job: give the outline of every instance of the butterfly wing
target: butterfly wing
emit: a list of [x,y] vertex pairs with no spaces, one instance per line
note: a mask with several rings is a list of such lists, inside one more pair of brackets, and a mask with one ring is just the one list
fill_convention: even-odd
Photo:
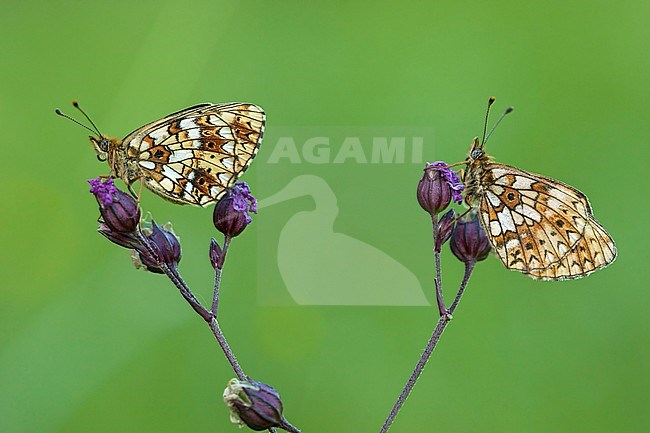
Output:
[[[558,181],[542,176],[526,172],[504,164],[486,163],[484,169],[487,179],[483,186],[483,192],[480,202],[480,220],[496,253],[507,268],[521,271],[535,278],[561,279],[566,277],[562,271],[555,272],[555,268],[580,251],[580,247],[593,248],[593,242],[585,240],[585,236],[606,242],[611,239],[594,218],[587,197],[575,188]],[[597,266],[603,261],[611,262],[616,255],[610,251],[606,259],[604,253],[593,266]],[[584,269],[581,273],[586,274],[592,265],[588,264],[581,265]],[[577,269],[572,272],[578,274]]]
[[256,105],[241,103],[223,104],[201,104],[178,112],[144,126],[128,135],[122,142],[132,166],[136,166],[145,185],[152,191],[166,199],[176,203],[206,206],[218,200],[228,187],[232,186],[247,168],[256,154],[263,136],[265,121],[264,111]]
[[528,273],[532,278],[546,280],[555,280],[574,279],[584,277],[597,270],[605,267],[614,261],[617,255],[617,251],[613,240],[605,230],[593,217],[588,223],[581,239],[561,260],[551,265],[544,269],[536,269]]

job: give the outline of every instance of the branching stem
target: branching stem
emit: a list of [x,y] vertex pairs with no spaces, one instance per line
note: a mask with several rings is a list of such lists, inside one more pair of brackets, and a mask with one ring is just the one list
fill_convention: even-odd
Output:
[[[436,268],[436,277],[435,281],[436,293],[440,315],[441,315],[431,336],[420,358],[382,427],[379,433],[386,433],[389,429],[398,413],[414,387],[426,364],[433,352],[442,334],[446,327],[452,319],[452,314],[455,310],[463,294],[472,272],[474,268],[475,262],[466,263],[464,276],[456,296],[449,309],[445,308],[442,295],[441,278],[440,254],[434,246],[434,252]],[[436,215],[432,216],[434,239],[434,245],[438,235],[437,220]]]

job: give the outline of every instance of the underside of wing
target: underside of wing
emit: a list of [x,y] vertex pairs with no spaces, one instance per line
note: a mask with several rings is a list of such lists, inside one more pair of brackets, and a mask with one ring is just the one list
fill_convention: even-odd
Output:
[[559,261],[551,265],[544,269],[538,269],[528,272],[528,275],[535,279],[548,280],[560,280],[581,278],[588,275],[596,270],[606,267],[614,261],[617,255],[616,247],[613,240],[605,230],[596,220],[592,218],[588,222],[582,237],[576,245]]
[[154,192],[173,202],[201,206],[207,206],[220,198],[228,187],[232,186],[250,164],[260,145],[264,131],[265,115],[262,109],[256,105],[241,103],[218,104],[206,104],[193,107],[152,123],[132,133],[123,140],[128,156],[139,168],[145,185]]
[[495,252],[507,268],[517,270],[529,274],[561,262],[578,244],[583,238],[587,225],[592,220],[591,208],[585,195],[576,189],[555,180],[526,172],[506,165],[489,163],[485,168],[489,173],[490,182],[484,185],[480,205],[480,220],[490,240]]
[[528,190],[544,194],[547,198],[546,200],[551,207],[555,207],[559,209],[566,208],[572,209],[577,213],[585,218],[593,215],[590,203],[586,195],[572,186],[551,178],[541,175],[524,171],[515,167],[499,163],[491,162],[486,165],[485,170],[490,172],[492,179],[490,184],[502,185],[509,186],[515,189]]

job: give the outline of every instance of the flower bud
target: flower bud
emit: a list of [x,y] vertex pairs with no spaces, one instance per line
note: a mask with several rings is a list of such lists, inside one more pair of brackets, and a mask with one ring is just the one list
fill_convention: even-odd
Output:
[[98,232],[112,242],[120,246],[131,249],[135,248],[139,243],[139,241],[135,235],[131,233],[124,233],[113,231],[107,224],[102,221],[99,222]]
[[88,180],[91,185],[90,191],[96,198],[99,205],[102,220],[111,231],[119,233],[131,233],[135,231],[138,226],[140,219],[140,210],[138,204],[132,196],[116,188],[111,178],[105,179],[102,183],[102,178]]
[[457,222],[451,237],[450,246],[453,253],[458,259],[465,263],[474,263],[484,260],[489,254],[491,247],[488,239],[482,227],[481,226],[475,213],[473,213],[469,219],[461,220]]
[[222,258],[223,253],[222,249],[216,240],[213,237],[211,240],[209,253],[210,259],[212,265],[215,270],[222,268],[223,264],[223,256]]
[[240,234],[252,220],[248,212],[256,213],[257,204],[256,199],[251,195],[249,186],[244,182],[238,182],[233,186],[215,206],[213,216],[213,221],[216,228],[227,237],[234,237]]
[[427,164],[424,170],[424,174],[418,185],[417,192],[418,202],[423,209],[431,214],[436,214],[448,207],[452,200],[458,203],[462,202],[462,196],[460,192],[464,189],[463,185],[458,174],[453,170],[448,167],[446,163],[440,161]]
[[435,240],[435,251],[440,253],[443,245],[448,241],[451,236],[452,232],[454,228],[456,215],[455,214],[455,210],[451,209],[443,215],[437,223],[438,224],[437,237]]
[[[181,258],[181,247],[178,239],[171,230],[168,230],[159,226],[152,220],[152,232],[146,236],[151,246],[158,256],[158,260],[164,263],[171,268],[175,268],[178,264]],[[153,272],[152,268],[157,268],[157,263],[150,256],[139,251],[143,265]]]
[[156,260],[147,250],[144,246],[138,246],[131,251],[131,258],[134,265],[138,269],[143,269],[150,272],[158,274],[164,274],[164,272],[159,266]]
[[254,431],[260,431],[283,425],[285,420],[282,415],[283,406],[278,392],[268,385],[258,382],[252,380],[249,382],[232,379],[224,391],[223,398],[231,413],[231,422],[241,425],[246,425]]

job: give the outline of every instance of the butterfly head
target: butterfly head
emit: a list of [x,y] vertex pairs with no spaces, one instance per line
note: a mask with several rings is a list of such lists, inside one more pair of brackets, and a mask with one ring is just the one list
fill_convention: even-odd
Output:
[[474,138],[474,139],[468,155],[468,162],[472,162],[476,160],[483,159],[481,158],[485,157],[485,153],[483,149],[483,144],[479,142],[478,136]]
[[93,146],[93,148],[97,155],[97,159],[101,161],[106,161],[108,152],[110,145],[111,141],[107,138],[100,135],[100,136],[96,137],[92,136],[89,136],[90,141]]

